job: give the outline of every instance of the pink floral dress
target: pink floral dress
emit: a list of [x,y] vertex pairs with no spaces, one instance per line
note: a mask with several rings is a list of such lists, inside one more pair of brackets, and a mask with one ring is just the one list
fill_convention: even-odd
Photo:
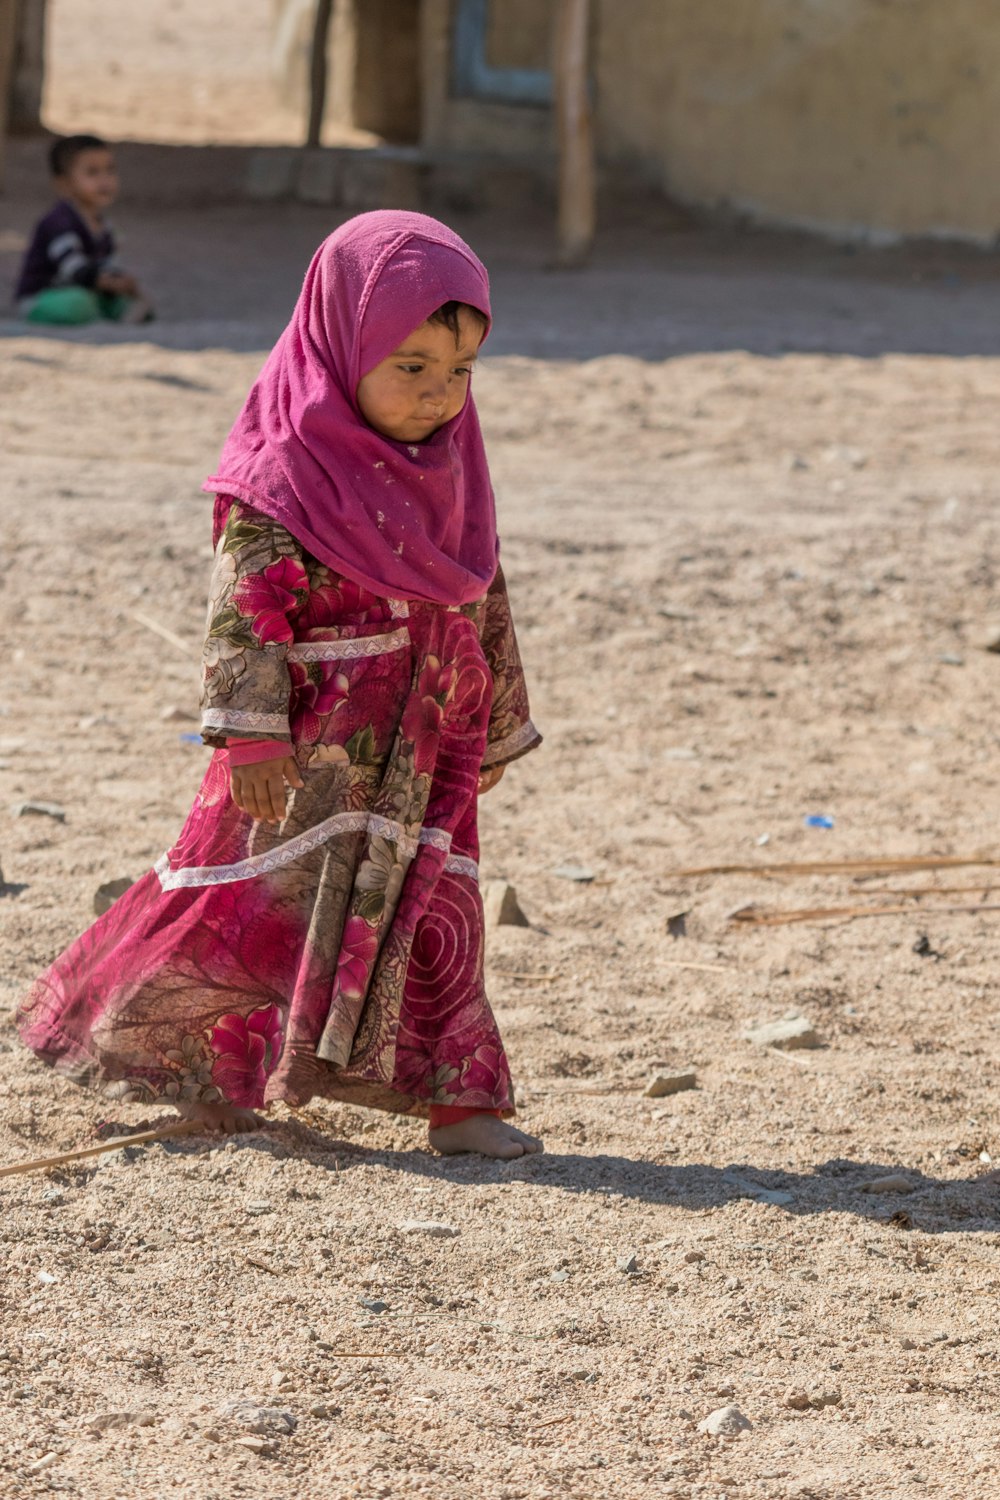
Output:
[[[216,749],[177,844],[38,979],[18,1012],[23,1041],[58,1070],[128,1101],[220,1101],[253,1108],[281,1098],[296,1106],[316,1095],[424,1115],[432,1104],[510,1112],[513,1098],[507,1061],[483,983],[484,923],[477,881],[477,782],[480,768],[503,765],[537,746],[502,573],[484,598],[461,609],[379,598],[318,563],[279,523],[220,496],[216,514],[217,549],[204,659],[203,738]],[[280,827],[252,821],[230,798],[227,743],[244,739],[288,741],[304,778]]]

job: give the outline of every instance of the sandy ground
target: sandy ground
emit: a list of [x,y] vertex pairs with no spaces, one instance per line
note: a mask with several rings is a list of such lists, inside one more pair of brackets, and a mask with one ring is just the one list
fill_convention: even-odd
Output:
[[[1000,1194],[988,1157],[1000,1152],[995,974],[1000,913],[931,910],[980,900],[982,891],[939,896],[903,916],[746,929],[727,916],[750,901],[786,908],[880,900],[845,879],[678,878],[684,865],[996,850],[998,658],[980,647],[999,610],[997,272],[988,260],[937,252],[872,258],[786,242],[621,226],[585,274],[549,274],[542,228],[461,223],[495,271],[498,332],[477,384],[500,499],[506,562],[545,748],[512,770],[482,807],[486,876],[513,880],[533,928],[492,933],[488,968],[528,1127],[545,1135],[547,1156],[511,1165],[430,1156],[417,1123],[325,1106],[276,1116],[260,1137],[178,1140],[0,1184],[0,1494],[136,1500],[475,1495],[490,1500],[666,1496],[763,1500],[993,1499],[998,1489]],[[149,330],[35,336],[3,323],[0,759],[0,1160],[24,1159],[87,1143],[110,1115],[107,1103],[57,1080],[20,1051],[8,1016],[21,988],[89,921],[98,883],[143,871],[175,837],[206,760],[193,744],[197,653],[209,563],[209,507],[198,488],[329,219],[312,209],[130,215],[118,214],[131,261],[155,293],[163,319]],[[822,1046],[789,1054],[743,1040],[746,1025],[791,1011],[815,1023]],[[4,203],[4,275],[41,199]],[[732,1442],[697,1431],[707,1413],[734,1402],[753,1426]],[[652,1072],[693,1067],[699,1087],[660,1101],[642,1097]],[[225,1405],[242,1397],[278,1412],[251,1431]],[[26,796],[61,803],[66,821],[9,813]],[[401,1231],[407,1220],[440,1220],[461,1232],[441,1239]],[[977,870],[875,884],[972,885]],[[119,1108],[109,1127],[126,1132],[167,1118]],[[903,1173],[909,1193],[861,1191],[885,1173]],[[169,647],[136,614],[172,630],[189,649]],[[565,862],[590,868],[589,885],[555,875]],[[804,828],[808,814],[832,815],[832,831]]]

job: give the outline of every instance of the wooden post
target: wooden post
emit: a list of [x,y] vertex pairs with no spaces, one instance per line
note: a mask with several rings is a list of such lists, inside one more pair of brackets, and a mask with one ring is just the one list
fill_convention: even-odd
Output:
[[554,74],[558,148],[558,261],[562,266],[573,267],[584,264],[592,248],[596,224],[596,197],[592,115],[589,91],[588,45],[590,13],[589,0],[558,0],[554,55]]
[[13,70],[10,82],[8,128],[11,135],[35,135],[42,131],[41,113],[44,77],[47,0],[20,0],[15,7],[18,13]]
[[13,73],[18,21],[18,0],[0,0],[0,188],[3,184],[3,179],[10,95]]
[[309,96],[309,111],[306,146],[312,148],[320,145],[327,86],[327,45],[334,0],[317,0],[310,57]]

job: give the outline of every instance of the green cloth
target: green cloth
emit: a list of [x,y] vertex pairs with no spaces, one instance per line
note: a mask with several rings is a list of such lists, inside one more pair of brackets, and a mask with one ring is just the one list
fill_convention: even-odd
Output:
[[82,325],[103,319],[118,321],[123,317],[131,299],[122,296],[100,293],[80,286],[48,287],[33,298],[25,314],[27,322],[50,325]]

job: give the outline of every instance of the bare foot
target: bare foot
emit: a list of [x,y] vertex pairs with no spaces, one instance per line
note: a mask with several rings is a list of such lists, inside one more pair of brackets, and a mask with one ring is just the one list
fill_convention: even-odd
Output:
[[236,1107],[226,1102],[211,1103],[186,1102],[175,1105],[182,1118],[198,1121],[210,1132],[228,1135],[251,1132],[261,1129],[264,1122],[254,1111]]
[[511,1159],[544,1151],[543,1143],[538,1139],[520,1131],[510,1124],[491,1114],[481,1113],[454,1124],[429,1129],[429,1142],[434,1149],[443,1154],[471,1152],[498,1159]]

